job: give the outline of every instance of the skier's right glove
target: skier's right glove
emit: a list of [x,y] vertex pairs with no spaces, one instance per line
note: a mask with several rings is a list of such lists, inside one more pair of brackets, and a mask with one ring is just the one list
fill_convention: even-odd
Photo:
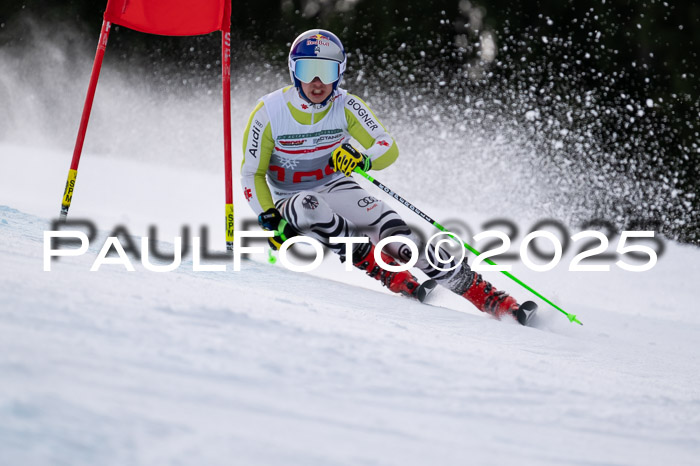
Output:
[[281,215],[277,209],[273,207],[259,215],[258,220],[259,225],[265,230],[274,232],[275,236],[268,238],[268,243],[273,250],[279,250],[283,242],[298,234]]

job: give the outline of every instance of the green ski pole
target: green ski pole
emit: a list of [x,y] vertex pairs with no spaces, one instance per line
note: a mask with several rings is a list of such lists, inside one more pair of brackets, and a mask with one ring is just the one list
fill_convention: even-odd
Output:
[[[441,231],[445,232],[449,236],[456,241],[458,240],[443,226],[402,197],[386,186],[369,175],[358,166],[353,170],[368,180],[426,221]],[[535,290],[507,271],[500,271],[506,276],[520,285],[565,315],[570,322],[574,322],[583,325],[577,318],[576,315],[568,313],[548,299]],[[462,245],[477,256],[482,254],[464,241]],[[498,265],[489,258],[487,258],[483,261],[491,265]]]

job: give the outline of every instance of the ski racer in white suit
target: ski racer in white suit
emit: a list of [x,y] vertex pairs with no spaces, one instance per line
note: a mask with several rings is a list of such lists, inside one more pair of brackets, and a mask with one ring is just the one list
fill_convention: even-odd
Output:
[[[346,260],[346,244],[331,243],[328,238],[368,236],[371,242],[354,245],[349,260],[394,292],[414,296],[420,284],[410,272],[389,272],[376,263],[373,246],[383,238],[394,235],[407,237],[423,250],[418,239],[398,214],[387,205],[367,192],[350,177],[357,165],[367,171],[384,169],[396,161],[399,151],[396,143],[364,101],[338,87],[346,66],[346,55],[340,40],[329,31],[316,29],[303,33],[292,44],[289,56],[289,67],[293,85],[262,96],[251,115],[244,134],[241,176],[244,193],[262,228],[276,233],[269,243],[276,250],[286,238],[301,234],[313,237]],[[479,309],[499,317],[506,314],[515,315],[518,305],[515,299],[495,289],[464,263],[455,269],[447,272],[433,268],[422,252],[415,266],[431,278],[474,303]],[[396,260],[406,263],[411,257],[411,251],[405,244],[396,242],[384,246],[382,257],[387,264],[396,265]],[[350,137],[364,146],[361,151],[351,146]],[[429,247],[428,253],[433,264],[437,263],[434,249]],[[455,264],[443,264],[444,269]]]

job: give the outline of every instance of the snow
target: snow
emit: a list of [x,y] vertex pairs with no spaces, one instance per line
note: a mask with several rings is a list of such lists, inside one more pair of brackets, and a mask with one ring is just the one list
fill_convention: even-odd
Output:
[[530,110],[525,113],[525,116],[528,121],[533,121],[537,119],[539,119],[540,115],[538,110]]
[[[608,273],[568,273],[573,251],[551,272],[537,273],[515,263],[513,273],[571,313],[578,315],[584,326],[571,325],[559,312],[542,303],[533,329],[486,317],[446,290],[435,291],[431,307],[392,295],[357,271],[348,272],[331,257],[314,274],[299,274],[266,263],[264,254],[243,262],[241,272],[192,272],[191,256],[173,273],[148,272],[134,259],[135,273],[119,265],[103,265],[98,273],[89,271],[107,233],[120,223],[136,236],[145,235],[150,224],[158,225],[159,240],[170,243],[184,225],[209,225],[212,246],[222,246],[223,176],[210,171],[85,152],[69,217],[95,220],[101,232],[86,255],[54,261],[51,272],[42,272],[43,233],[58,212],[71,150],[0,143],[0,367],[0,464],[320,464],[651,464],[696,464],[700,448],[700,376],[698,354],[700,319],[694,285],[700,275],[700,250],[666,241],[666,250],[652,271],[629,273],[613,265]],[[486,273],[489,279],[522,300],[530,296],[501,275]],[[249,215],[242,194],[235,190],[237,230]],[[449,208],[418,204],[437,219],[449,216]],[[404,185],[395,188],[415,203],[415,187]],[[489,216],[475,211],[471,223]]]

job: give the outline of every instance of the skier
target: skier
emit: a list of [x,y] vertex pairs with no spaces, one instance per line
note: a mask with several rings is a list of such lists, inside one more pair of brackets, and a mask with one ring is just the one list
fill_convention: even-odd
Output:
[[[481,310],[500,318],[505,315],[515,316],[524,325],[535,303],[519,306],[515,299],[497,290],[464,262],[453,270],[445,271],[434,268],[436,250],[430,246],[427,252],[430,262],[422,253],[415,265],[431,279],[422,286],[410,272],[388,272],[375,261],[374,248],[378,241],[389,236],[404,236],[420,246],[416,236],[396,212],[366,191],[350,177],[356,166],[366,170],[382,170],[396,161],[399,151],[396,143],[363,100],[339,87],[346,67],[346,54],[340,40],[330,31],[315,29],[300,34],[291,46],[288,63],[292,85],[263,96],[251,114],[244,136],[241,176],[244,195],[263,229],[274,232],[269,245],[277,250],[285,240],[299,234],[313,237],[346,261],[346,243],[330,243],[329,238],[368,236],[371,241],[353,245],[349,260],[393,292],[420,298],[437,283],[464,297]],[[383,247],[382,258],[390,265],[411,260],[411,252],[408,245],[396,242]],[[360,152],[349,143],[351,136],[364,147]],[[438,251],[444,261],[449,258],[444,251]],[[455,266],[454,261],[443,268]]]

